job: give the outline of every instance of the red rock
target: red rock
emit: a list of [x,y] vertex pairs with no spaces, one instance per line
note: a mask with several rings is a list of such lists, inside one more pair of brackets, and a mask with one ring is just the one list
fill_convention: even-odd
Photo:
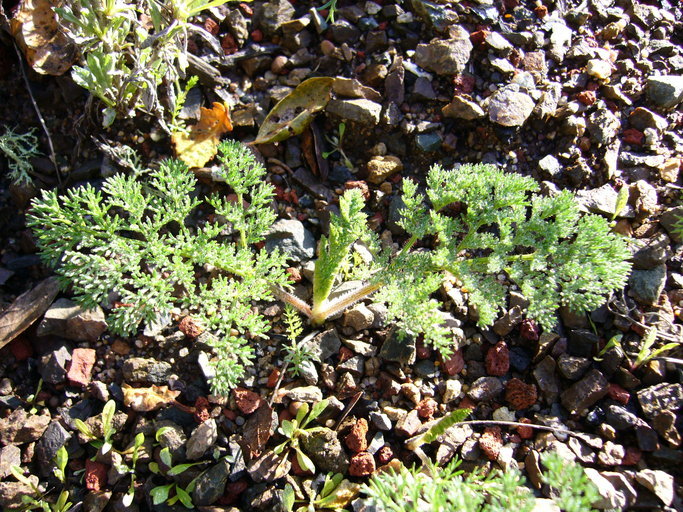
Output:
[[487,352],[485,361],[486,365],[487,374],[491,376],[504,376],[508,371],[510,366],[509,355],[509,349],[504,341],[500,341]]
[[276,368],[274,368],[271,372],[268,378],[267,383],[267,387],[271,388],[275,387],[280,376],[280,370]]
[[93,491],[99,491],[107,484],[107,476],[108,466],[102,463],[86,459],[85,474],[86,489]]
[[611,383],[608,386],[608,394],[610,398],[623,404],[627,404],[631,397],[630,393],[626,390],[617,384]]
[[437,407],[437,402],[432,398],[425,398],[417,404],[416,409],[420,418],[427,419],[433,417]]
[[191,316],[185,316],[179,323],[178,328],[183,334],[189,338],[195,338],[199,336],[204,330]]
[[597,101],[597,97],[594,91],[590,91],[586,90],[587,91],[582,91],[577,94],[576,97],[578,101],[587,106],[589,106],[593,104]]
[[464,368],[465,364],[461,348],[452,354],[450,358],[444,361],[442,366],[443,370],[446,374],[450,376],[454,376],[461,372]]
[[[531,439],[533,436],[533,427],[524,427],[520,426],[516,428],[520,438],[523,439]],[[527,418],[522,418],[518,421],[521,423],[525,423],[532,424],[531,420]]]
[[238,48],[238,44],[234,37],[230,33],[226,33],[221,39],[221,46],[223,50],[226,55],[231,55],[237,52]]
[[69,369],[67,374],[67,378],[71,385],[86,387],[90,383],[92,370],[96,360],[96,351],[93,349],[75,348],[73,352]]
[[528,318],[523,320],[520,326],[520,335],[524,340],[529,341],[538,341],[540,336],[540,330],[538,326],[534,320]]
[[240,388],[238,387],[233,390],[237,407],[244,414],[251,414],[261,405],[262,399],[259,394],[244,388]]
[[219,26],[217,22],[210,18],[207,18],[204,22],[204,29],[208,32],[214,36],[218,35],[219,30]]
[[209,408],[209,404],[208,400],[204,397],[199,396],[196,400],[194,406],[195,411],[194,414],[194,418],[197,423],[202,423],[210,418]]
[[430,347],[426,346],[422,343],[418,343],[416,349],[416,354],[417,358],[421,360],[430,358],[432,354],[432,351]]
[[292,281],[296,283],[300,282],[302,280],[302,276],[299,270],[299,269],[292,267],[287,267],[286,271]]
[[418,416],[418,412],[416,410],[412,410],[398,421],[395,427],[395,430],[398,435],[405,437],[411,437],[415,434],[422,424]]
[[12,354],[17,361],[23,361],[29,358],[33,355],[33,346],[29,341],[22,337],[17,337],[9,344],[9,348]]
[[348,472],[350,476],[361,477],[371,475],[376,469],[374,457],[369,452],[362,452],[355,455],[351,458]]
[[228,482],[226,485],[224,495],[216,502],[220,505],[231,505],[235,503],[239,500],[241,494],[247,489],[248,485],[244,479],[240,479],[235,482]]
[[349,347],[342,346],[339,351],[339,362],[342,363],[348,360],[352,357],[354,356],[354,355],[353,351],[348,348]]
[[379,449],[377,453],[379,463],[382,465],[386,464],[392,460],[394,456],[393,451],[389,445],[386,445]]
[[475,46],[481,45],[486,39],[488,35],[488,31],[484,30],[478,30],[476,31],[471,33],[470,36],[471,43]]
[[455,87],[456,92],[460,92],[462,93],[469,94],[473,92],[476,84],[476,80],[474,76],[470,75],[466,75],[462,74],[454,78],[453,83]]
[[624,135],[623,140],[624,143],[633,145],[637,145],[639,146],[643,144],[644,139],[644,135],[641,131],[631,128],[627,128],[629,129],[624,130],[623,135]]
[[503,4],[506,10],[512,10],[516,7],[519,6],[520,0],[503,0]]
[[346,446],[352,451],[356,453],[366,451],[368,446],[366,435],[367,437],[368,430],[368,424],[366,418],[359,418],[353,426],[350,433],[346,436],[345,441]]
[[532,384],[527,384],[517,378],[513,378],[506,384],[505,400],[516,410],[521,410],[530,407],[536,403],[538,396],[536,386]]
[[538,18],[544,18],[548,13],[548,9],[547,7],[543,5],[538,5],[534,10],[534,11]]
[[459,403],[458,408],[465,409],[473,409],[477,406],[476,405],[469,397],[465,396]]
[[249,4],[245,3],[240,3],[239,6],[240,10],[242,11],[245,16],[250,17],[253,15],[253,10]]
[[256,29],[251,32],[251,37],[254,42],[261,42],[263,39],[263,34],[261,30],[260,29]]
[[501,431],[500,427],[495,426],[493,427],[487,427],[479,440],[479,444],[482,451],[487,457],[488,459],[493,461],[496,460],[503,445]]
[[642,454],[638,448],[634,446],[627,446],[625,449],[625,453],[624,457],[621,462],[621,465],[628,466],[636,465],[640,461]]
[[224,409],[223,412],[223,414],[228,420],[233,421],[236,419],[237,415],[235,412],[229,409]]
[[355,189],[359,189],[362,194],[364,199],[368,200],[370,196],[369,186],[366,181],[360,180],[354,181],[347,181],[344,185],[345,190]]

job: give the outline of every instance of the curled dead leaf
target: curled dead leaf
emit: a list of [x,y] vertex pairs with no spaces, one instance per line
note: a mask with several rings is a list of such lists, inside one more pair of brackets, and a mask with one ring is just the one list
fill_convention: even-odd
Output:
[[313,119],[315,114],[324,108],[330,100],[334,79],[330,77],[314,77],[304,81],[280,101],[275,106],[269,113],[260,128],[256,139],[252,144],[259,144],[283,141],[292,136],[301,134]]
[[172,136],[172,141],[174,145],[176,156],[192,168],[202,167],[217,154],[217,146],[223,134],[233,129],[227,105],[223,103],[214,102],[211,108],[201,107],[201,116],[199,122],[190,129],[189,133],[176,132]]
[[58,76],[64,74],[76,60],[78,53],[77,46],[61,31],[53,7],[59,7],[63,2],[59,0],[22,0],[15,16],[10,21],[10,27],[13,36],[26,57],[28,63],[37,73]]
[[124,383],[122,386],[124,397],[124,405],[131,408],[135,411],[140,412],[147,412],[155,410],[166,405],[172,404],[179,395],[180,391],[169,390],[167,386],[159,386],[153,385],[147,388],[136,388]]

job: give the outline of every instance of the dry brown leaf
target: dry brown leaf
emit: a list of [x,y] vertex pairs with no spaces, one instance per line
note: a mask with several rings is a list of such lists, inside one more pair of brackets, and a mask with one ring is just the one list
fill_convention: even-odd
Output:
[[22,0],[15,17],[10,20],[10,25],[12,34],[25,56],[30,66],[38,73],[56,76],[64,74],[77,59],[77,46],[60,30],[53,7],[59,7],[63,2],[59,0]]
[[13,303],[0,316],[0,349],[24,331],[44,313],[52,303],[59,290],[58,281],[56,277],[51,277],[42,281],[32,289],[24,293],[15,299]]
[[180,391],[169,390],[167,386],[159,386],[153,385],[147,388],[136,388],[124,383],[122,386],[124,397],[124,405],[131,408],[135,411],[140,412],[147,412],[155,410],[163,406],[172,404],[180,394]]
[[292,136],[301,134],[313,119],[315,114],[327,106],[330,98],[334,79],[330,77],[317,77],[307,79],[286,96],[270,111],[259,130],[257,137],[253,144],[259,144],[283,141]]
[[274,415],[272,408],[265,401],[256,411],[254,414],[249,417],[244,427],[243,441],[241,445],[248,461],[258,457],[263,451],[274,430],[273,420],[275,419],[275,425],[277,425],[277,416],[273,417]]
[[233,129],[227,105],[223,103],[214,102],[212,108],[201,107],[201,116],[199,122],[190,129],[189,133],[173,133],[172,138],[176,156],[192,168],[202,167],[217,154],[217,146],[223,134]]

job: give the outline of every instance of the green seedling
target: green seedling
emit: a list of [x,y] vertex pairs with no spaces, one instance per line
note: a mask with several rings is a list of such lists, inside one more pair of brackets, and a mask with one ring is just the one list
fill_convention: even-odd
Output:
[[329,23],[334,23],[337,7],[337,0],[329,0],[321,6],[317,8],[318,11],[322,11],[328,9],[328,14],[325,20]]
[[[34,494],[22,496],[22,511],[39,510],[46,512],[67,512],[73,505],[69,500],[70,496],[69,491],[65,490],[61,491],[56,500],[48,499],[47,493],[42,491],[32,480],[24,476],[22,469],[14,464],[10,469],[11,474],[20,482],[32,490]],[[64,471],[68,457],[63,455],[65,457],[63,465],[61,465],[62,474],[65,475]],[[58,467],[60,467],[61,461],[58,454],[55,461]],[[65,477],[59,481],[65,482]],[[55,474],[57,475],[56,469]]]
[[56,466],[53,470],[55,477],[63,484],[65,484],[67,475],[66,472],[66,466],[68,462],[68,453],[65,446],[61,446],[58,450],[55,456],[55,462]]
[[658,332],[656,328],[652,327],[647,330],[647,331],[642,341],[641,347],[631,368],[635,370],[654,358],[661,356],[664,353],[682,346],[680,343],[670,342],[656,349],[652,349],[657,338]]
[[[150,492],[154,505],[158,505],[164,502],[170,506],[180,501],[185,507],[190,509],[194,508],[191,497],[197,482],[197,478],[195,478],[184,488],[175,483],[154,487]],[[160,452],[160,457],[163,464],[168,468],[164,473],[165,476],[170,477],[178,476],[194,466],[205,464],[204,461],[174,465],[169,448],[165,447]],[[157,462],[151,462],[148,467],[152,473],[158,474],[162,473]],[[161,435],[158,430],[156,438],[158,442]]]
[[32,177],[33,167],[30,162],[31,159],[42,155],[38,149],[38,140],[34,133],[34,129],[29,130],[27,133],[21,134],[6,126],[5,127],[5,133],[0,136],[0,152],[7,158],[9,170],[9,177],[16,185],[28,185],[32,183]]
[[109,452],[112,448],[112,438],[116,431],[113,425],[113,420],[116,409],[116,402],[110,399],[105,405],[101,414],[101,418],[103,438],[99,439],[88,425],[79,419],[74,419],[74,424],[81,434],[88,438],[91,445],[99,450],[103,455]]
[[303,344],[305,340],[296,341],[303,331],[303,327],[300,316],[294,308],[286,303],[283,318],[284,322],[287,328],[287,335],[290,343],[282,348],[286,351],[285,362],[294,378],[302,372],[303,365],[311,364],[313,359],[313,355],[309,349]]
[[300,441],[302,437],[318,431],[322,431],[323,427],[307,427],[310,423],[319,417],[329,404],[329,400],[325,399],[316,403],[310,409],[308,403],[303,403],[298,410],[295,419],[291,421],[287,420],[283,420],[277,431],[287,439],[273,450],[276,455],[284,453],[285,460],[291,450],[294,450],[300,467],[306,471],[315,472],[315,466],[312,460],[301,450]]
[[[361,485],[346,480],[341,473],[333,474],[328,472],[320,489],[313,489],[310,480],[304,482],[301,488],[295,488],[291,483],[287,483],[283,492],[283,507],[286,512],[314,512],[320,510],[331,510],[337,512],[347,512],[345,508],[358,493]],[[300,504],[295,508],[296,503]]]
[[608,341],[600,352],[594,358],[595,361],[600,362],[603,360],[604,356],[611,348],[616,347],[621,348],[621,341],[623,336],[620,334],[614,336]]
[[325,136],[326,140],[334,147],[331,151],[323,152],[322,155],[326,160],[330,156],[336,152],[341,156],[343,164],[349,169],[353,169],[354,168],[353,164],[344,152],[342,148],[343,138],[345,131],[346,126],[345,123],[340,123],[338,130],[338,136]]

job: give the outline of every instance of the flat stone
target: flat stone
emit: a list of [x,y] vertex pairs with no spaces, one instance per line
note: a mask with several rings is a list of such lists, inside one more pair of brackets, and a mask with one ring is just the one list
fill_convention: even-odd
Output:
[[320,402],[323,398],[322,391],[316,386],[306,386],[302,387],[298,387],[286,390],[283,391],[283,396],[287,397],[294,401],[312,403]]
[[82,341],[95,342],[108,327],[102,309],[98,307],[88,310],[68,299],[58,299],[46,312],[37,330],[37,336],[54,335],[74,341]]
[[381,104],[365,99],[336,99],[330,101],[326,107],[326,111],[330,114],[335,115],[344,120],[356,122],[362,125],[371,126],[377,125],[380,120],[380,116],[382,108]]
[[434,39],[427,44],[419,44],[415,51],[415,63],[422,68],[436,73],[442,75],[455,75],[461,73],[469,60],[473,46],[470,40],[468,31],[458,26],[453,26],[449,28],[452,37],[448,40]]
[[267,251],[272,252],[276,248],[288,255],[288,259],[297,262],[301,262],[310,259],[314,257],[316,244],[314,236],[309,230],[304,227],[303,223],[295,219],[280,219],[273,224],[266,234],[265,243],[265,247]]
[[561,394],[561,401],[564,407],[572,413],[581,411],[593,405],[607,394],[608,390],[608,383],[604,376],[599,371],[594,369],[589,372],[583,379],[574,384]]
[[473,382],[467,394],[470,398],[476,402],[486,402],[495,399],[503,391],[504,387],[499,378],[487,376],[485,377],[481,377]]
[[138,383],[160,385],[168,384],[168,380],[172,373],[172,367],[167,361],[160,361],[150,358],[130,358],[125,361],[122,368],[123,375],[125,381]]
[[322,362],[335,355],[338,353],[341,346],[341,341],[335,329],[330,329],[320,333],[308,341],[304,341],[302,344],[306,350],[308,350],[317,361]]
[[34,475],[29,475],[27,478],[31,481],[32,485],[14,481],[6,481],[0,482],[0,506],[5,510],[17,509],[24,505],[22,498],[24,496],[28,496],[37,497],[37,492],[33,489],[38,487],[39,483],[38,477]]
[[514,127],[523,125],[534,109],[535,103],[530,96],[509,86],[499,90],[486,100],[489,118],[493,122],[503,126]]
[[675,229],[675,225],[683,218],[683,206],[676,207],[667,209],[660,217],[660,223],[667,232],[673,241],[679,243],[683,242],[683,230]]
[[652,76],[648,77],[645,88],[648,99],[656,106],[667,109],[677,106],[683,99],[683,76],[669,75],[665,76]]
[[444,117],[460,119],[471,120],[482,118],[485,116],[485,111],[474,101],[470,97],[463,95],[458,96],[454,96],[452,101],[447,105],[442,108],[442,113]]
[[660,470],[644,469],[636,473],[635,478],[638,483],[652,492],[667,506],[671,506],[675,498],[675,484],[673,475]]
[[581,378],[586,372],[591,365],[591,360],[587,358],[571,356],[567,354],[561,354],[557,361],[559,371],[567,379],[575,381]]
[[367,165],[368,176],[367,180],[371,183],[378,185],[385,181],[393,175],[402,171],[404,167],[402,162],[398,157],[390,155],[386,155],[384,156],[375,156],[371,158]]
[[555,373],[556,367],[556,361],[549,355],[548,355],[539,362],[533,370],[533,374],[540,391],[544,397],[546,403],[553,403],[559,394],[559,381]]
[[339,440],[336,432],[322,426],[320,430],[303,436],[301,440],[305,453],[309,456],[314,463],[317,469],[326,472],[330,471],[334,473],[346,473],[349,465],[349,460]]
[[204,506],[213,504],[224,494],[225,488],[230,471],[229,463],[224,457],[216,464],[203,473],[198,477],[194,491],[192,495],[193,499],[193,504],[197,506]]
[[194,460],[200,459],[206,452],[216,441],[218,437],[217,425],[215,420],[212,418],[203,422],[195,429],[187,443],[186,450],[187,459]]
[[21,466],[21,450],[18,446],[12,445],[8,445],[0,448],[0,480],[4,479],[10,475],[12,466]]
[[58,450],[71,438],[71,434],[64,429],[59,421],[52,420],[36,445],[35,452],[35,456],[42,475],[45,477],[51,475],[54,464],[53,460],[56,455]]
[[634,269],[630,274],[629,281],[630,294],[635,300],[644,305],[651,305],[657,303],[666,283],[667,272],[667,268],[665,264],[661,264],[651,269],[645,270]]
[[50,422],[50,414],[45,410],[45,414],[35,415],[26,413],[23,408],[18,408],[11,413],[7,418],[0,419],[0,444],[4,445],[13,444],[18,445],[31,442],[36,441],[41,437],[47,428]]
[[394,329],[387,336],[387,338],[382,345],[379,356],[386,361],[398,362],[403,365],[410,365],[414,363],[416,358],[416,349],[415,338],[407,334],[401,336],[398,331]]
[[677,383],[671,384],[662,383],[641,390],[637,392],[637,397],[645,416],[650,419],[666,411],[675,412],[683,406],[683,386]]
[[42,379],[46,382],[53,385],[60,384],[64,382],[66,378],[68,364],[71,360],[71,354],[68,348],[64,345],[57,349],[42,357],[40,362],[39,369]]

